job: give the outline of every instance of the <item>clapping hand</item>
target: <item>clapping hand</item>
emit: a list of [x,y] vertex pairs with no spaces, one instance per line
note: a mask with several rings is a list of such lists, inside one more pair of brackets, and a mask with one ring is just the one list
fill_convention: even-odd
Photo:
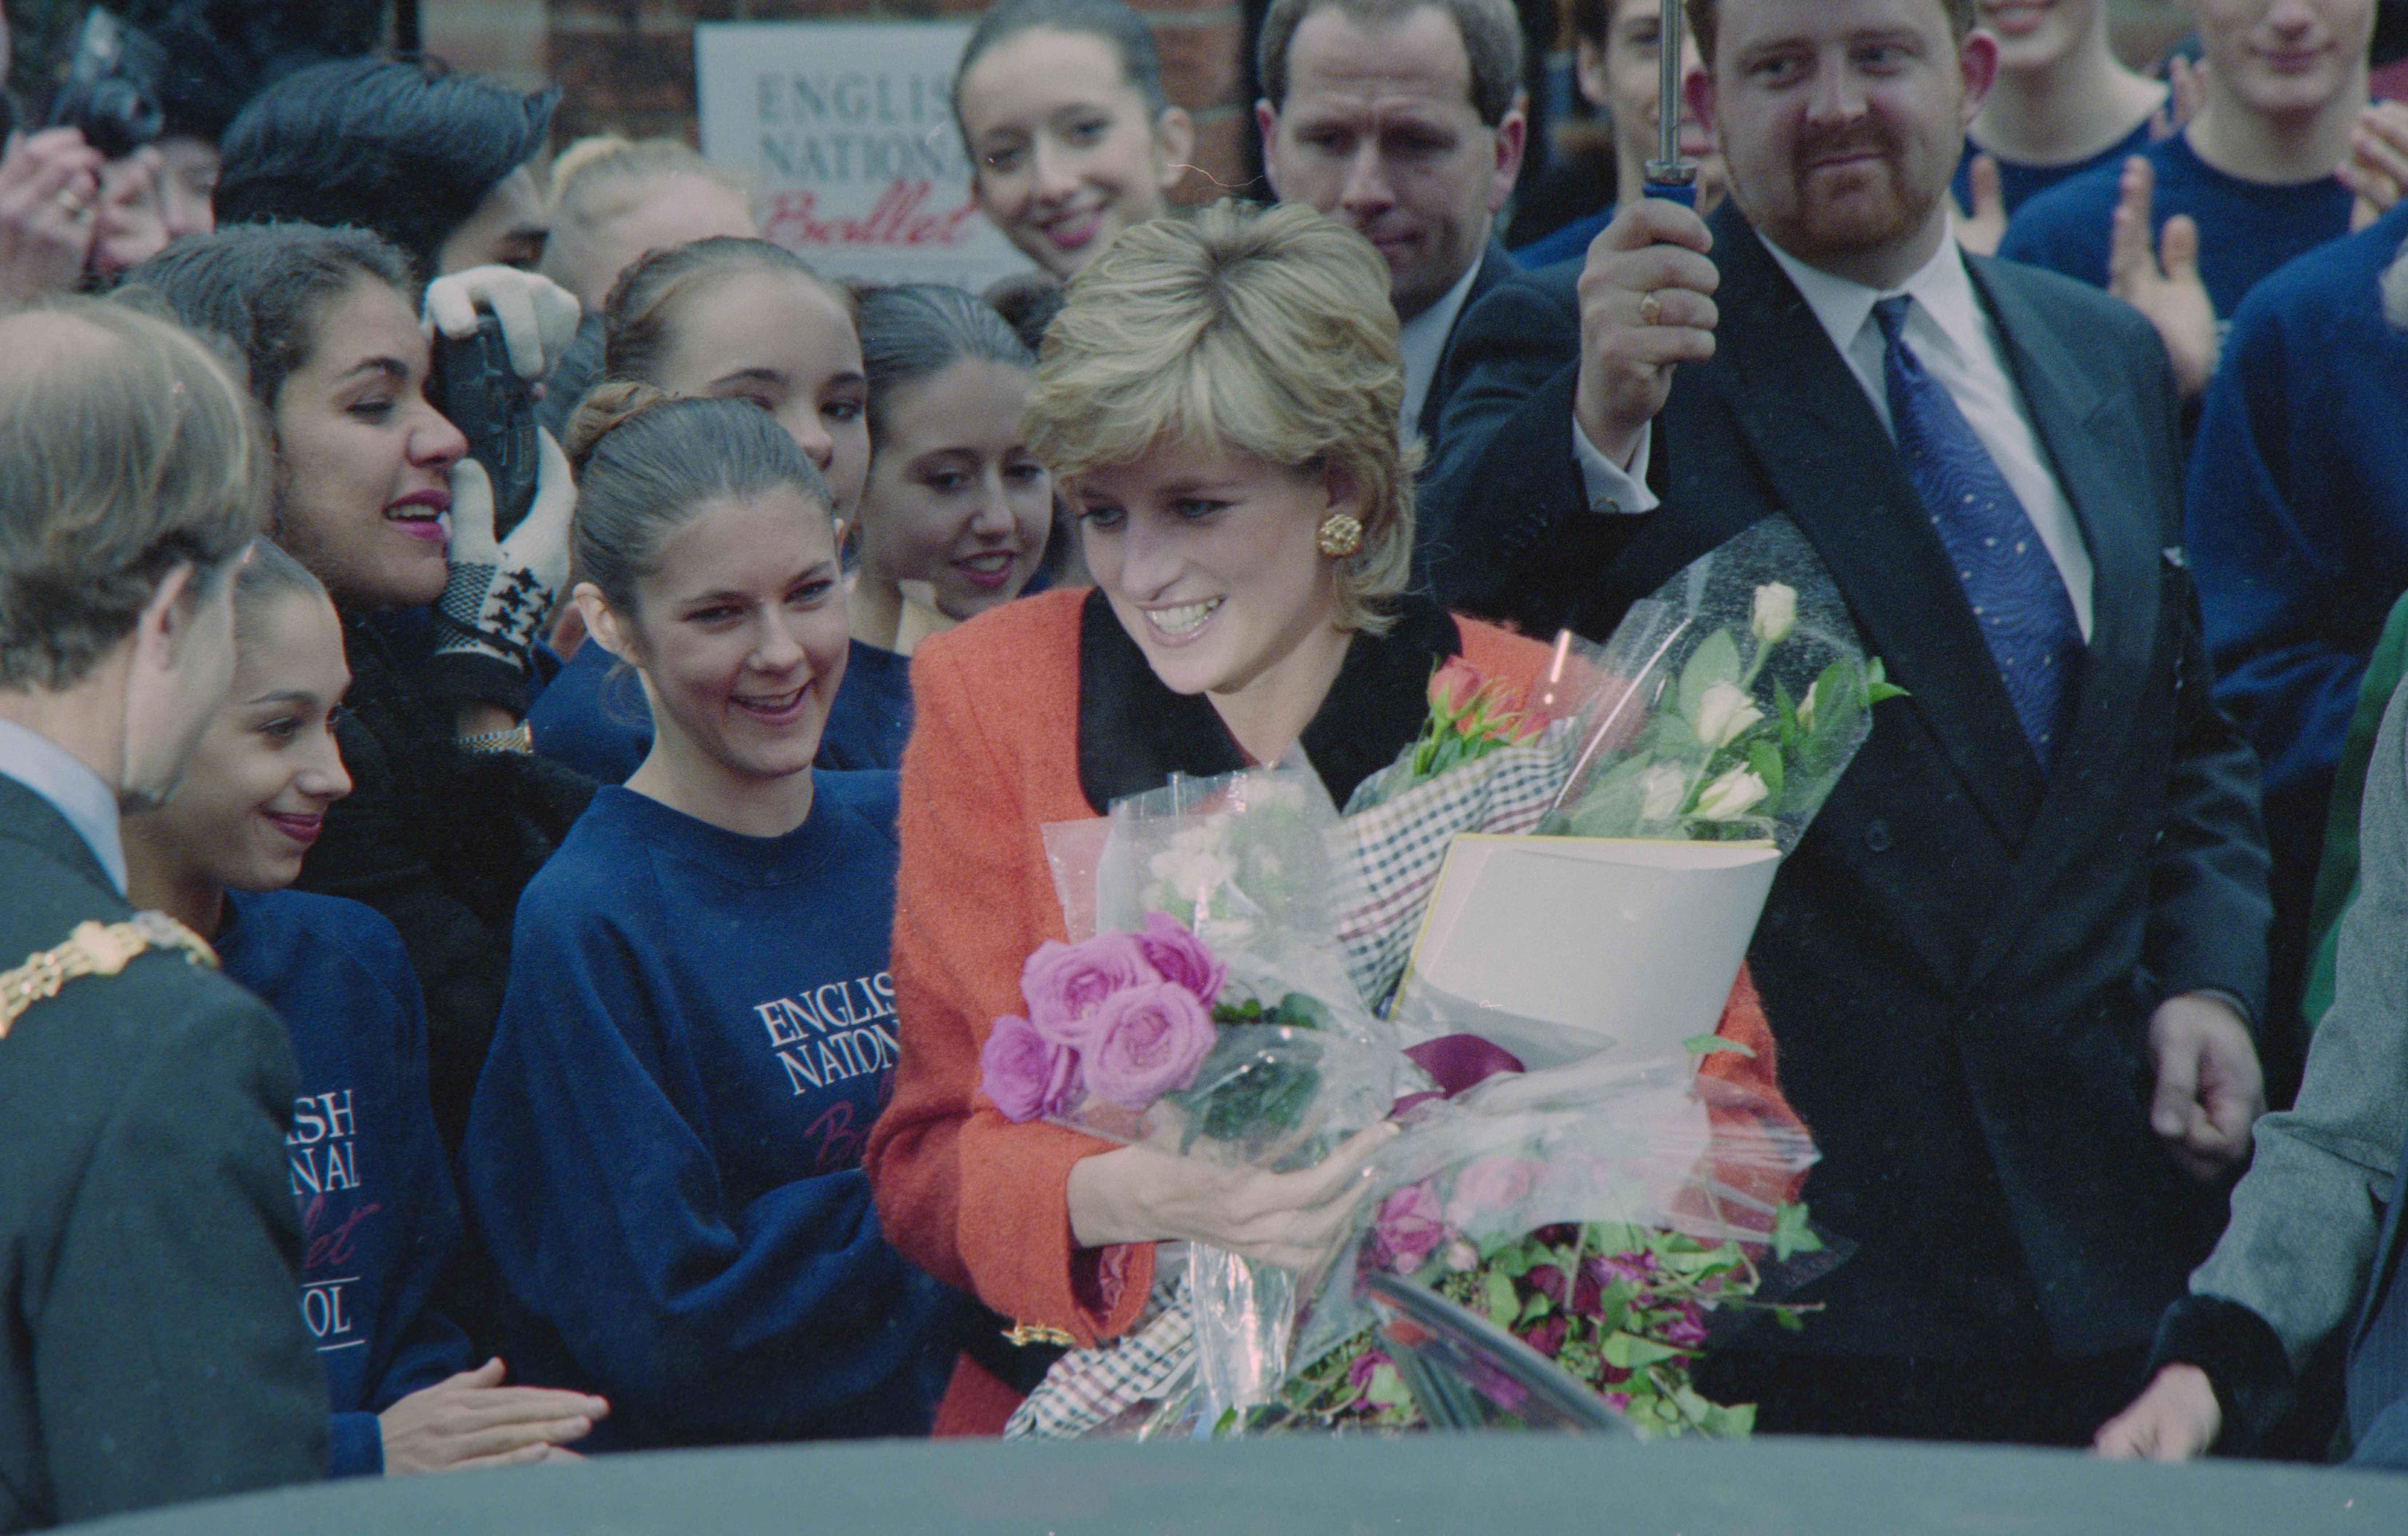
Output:
[[2190,400],[2201,394],[2214,371],[2219,345],[2216,315],[2198,270],[2199,234],[2195,222],[2184,214],[2168,219],[2152,251],[2154,169],[2146,159],[2135,155],[2126,161],[2121,177],[2119,201],[2112,216],[2108,291],[2138,309],[2155,326],[2167,351],[2181,398]]
[[2408,104],[2383,100],[2361,109],[2352,131],[2350,155],[2335,171],[2336,178],[2356,194],[2350,223],[2352,230],[2363,228],[2390,209],[2408,190]]
[[2181,54],[2172,56],[2167,63],[2168,98],[2149,119],[2150,138],[2160,141],[2182,130],[2196,114],[2203,102],[2213,65],[2203,58],[2195,63]]
[[1591,244],[1578,285],[1581,323],[1581,360],[1574,404],[1576,423],[1592,446],[1615,463],[1628,467],[1644,434],[1669,395],[1676,364],[1707,362],[1714,354],[1719,274],[1710,257],[1711,231],[1692,209],[1665,199],[1639,198],[1627,202]]

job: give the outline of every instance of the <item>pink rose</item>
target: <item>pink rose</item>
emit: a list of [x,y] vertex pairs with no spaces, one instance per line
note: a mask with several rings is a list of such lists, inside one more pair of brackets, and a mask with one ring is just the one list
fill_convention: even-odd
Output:
[[1104,1001],[1092,1019],[1091,1045],[1085,1051],[1085,1072],[1088,1089],[1107,1102],[1134,1112],[1148,1109],[1167,1092],[1189,1086],[1216,1041],[1215,1027],[1202,1003],[1182,986],[1158,981],[1118,991]]
[[1372,1225],[1372,1263],[1405,1274],[1416,1270],[1449,1234],[1440,1217],[1439,1199],[1427,1184],[1417,1184],[1396,1190],[1383,1202]]
[[1108,998],[1125,988],[1160,982],[1160,976],[1148,962],[1134,935],[1113,932],[1099,934],[1075,946],[1049,940],[1042,944],[1025,963],[1021,988],[1033,1026],[1052,1041],[1083,1051],[1089,1047],[1096,1013]]
[[1194,934],[1164,912],[1153,912],[1146,913],[1143,932],[1135,938],[1142,956],[1164,980],[1186,988],[1209,1008],[1218,997],[1226,982],[1226,969]]
[[1014,1016],[998,1018],[982,1052],[982,1089],[1008,1119],[1020,1123],[1060,1113],[1073,1105],[1082,1094],[1080,1062],[1076,1052],[1045,1038],[1029,1022]]
[[1535,1185],[1536,1165],[1510,1156],[1497,1155],[1477,1160],[1457,1173],[1445,1213],[1448,1224],[1466,1230],[1476,1230],[1514,1208],[1530,1195]]
[[1708,1332],[1703,1310],[1693,1301],[1683,1303],[1679,1313],[1662,1327],[1660,1333],[1663,1342],[1679,1348],[1693,1351],[1701,1349],[1707,1341]]

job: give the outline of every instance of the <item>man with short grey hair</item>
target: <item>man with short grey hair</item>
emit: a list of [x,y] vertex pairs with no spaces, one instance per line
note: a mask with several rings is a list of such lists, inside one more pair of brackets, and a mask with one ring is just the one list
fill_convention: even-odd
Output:
[[327,1454],[327,1392],[297,1305],[301,1231],[283,1146],[297,1075],[281,1023],[262,1003],[218,975],[208,945],[164,915],[129,906],[118,811],[165,800],[229,685],[235,662],[230,589],[268,496],[267,457],[244,393],[199,343],[163,322],[98,301],[68,301],[0,316],[0,1120],[9,1145],[0,1187],[0,1293],[9,1297],[10,1326],[0,1333],[0,1532],[323,1476]]
[[1522,34],[1510,0],[1274,0],[1259,36],[1258,64],[1265,97],[1255,106],[1268,179],[1282,202],[1302,202],[1349,224],[1374,245],[1389,268],[1406,374],[1403,422],[1409,434],[1434,440],[1444,403],[1440,369],[1456,321],[1477,298],[1518,269],[1491,229],[1512,192],[1525,149]]

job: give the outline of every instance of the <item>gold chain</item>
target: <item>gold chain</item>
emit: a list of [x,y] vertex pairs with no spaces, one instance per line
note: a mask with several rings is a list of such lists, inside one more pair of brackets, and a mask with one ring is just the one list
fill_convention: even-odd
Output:
[[67,982],[87,975],[114,976],[137,956],[152,949],[181,951],[190,963],[215,969],[218,958],[206,940],[162,912],[143,912],[127,921],[105,925],[93,919],[79,923],[64,944],[34,955],[17,968],[0,973],[0,1039],[5,1039],[18,1019],[34,1004],[57,996]]

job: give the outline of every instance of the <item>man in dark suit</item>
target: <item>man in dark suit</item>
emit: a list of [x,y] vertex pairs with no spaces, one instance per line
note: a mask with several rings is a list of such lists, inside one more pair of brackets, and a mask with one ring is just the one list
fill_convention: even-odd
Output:
[[1512,194],[1525,148],[1521,26],[1511,0],[1273,0],[1259,36],[1257,65],[1266,97],[1255,107],[1268,179],[1281,201],[1302,202],[1347,223],[1373,243],[1389,267],[1407,378],[1402,420],[1412,432],[1435,444],[1446,399],[1437,384],[1451,337],[1472,303],[1519,269],[1493,232],[1496,215]]
[[265,1006],[216,974],[206,946],[156,913],[136,915],[125,900],[118,809],[164,799],[225,690],[234,664],[229,586],[267,498],[267,452],[251,425],[247,396],[199,345],[164,323],[90,300],[0,317],[0,1119],[8,1147],[0,1190],[0,1293],[10,1299],[0,1339],[0,1532],[322,1476],[328,1453],[326,1389],[303,1323],[295,1277],[302,1238],[282,1144],[297,1078],[281,1025]]
[[1949,233],[1945,185],[1997,60],[1964,0],[1689,0],[1706,69],[1690,90],[1729,167],[1730,202],[1709,225],[1664,202],[1626,207],[1585,261],[1506,284],[1466,323],[1440,452],[1426,565],[1444,596],[1545,633],[1564,623],[1596,638],[1686,563],[1761,517],[1785,511],[1820,552],[1870,646],[1912,696],[1879,706],[1870,739],[1776,882],[1749,956],[1780,1046],[1783,1084],[1824,1153],[1806,1192],[1817,1220],[1858,1244],[1852,1258],[1804,1296],[1828,1304],[1799,1335],[1751,1339],[1708,1364],[1708,1389],[1760,1402],[1766,1429],[2081,1443],[2137,1384],[2145,1342],[2221,1219],[2214,1179],[2243,1156],[2262,1098],[2249,1022],[2262,1006],[2268,912],[2253,758],[2214,707],[2179,546],[2181,481],[2173,392],[2162,346],[2137,313],[2054,276],[1961,256]]

